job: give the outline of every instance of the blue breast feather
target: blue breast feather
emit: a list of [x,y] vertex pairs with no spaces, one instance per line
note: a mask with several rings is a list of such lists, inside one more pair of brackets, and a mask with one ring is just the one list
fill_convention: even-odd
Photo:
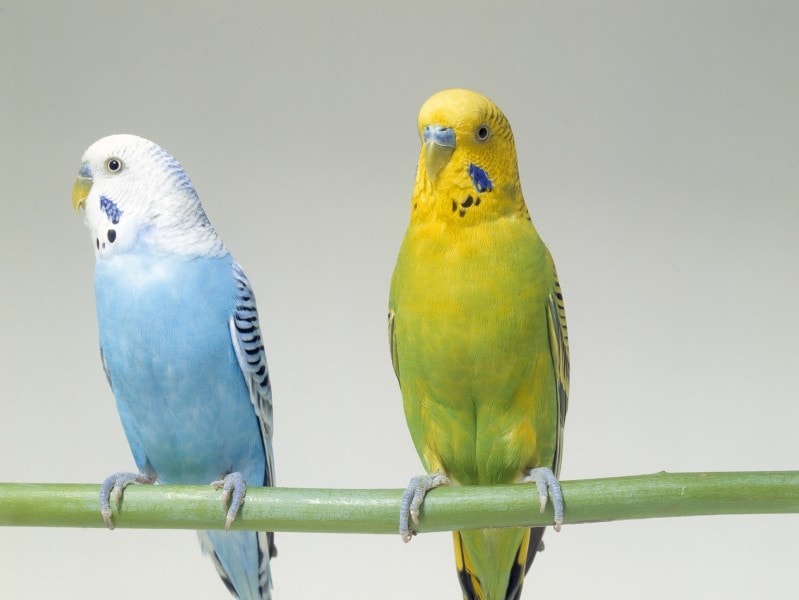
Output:
[[265,477],[265,450],[255,410],[232,344],[229,320],[236,307],[236,292],[231,257],[203,258],[136,256],[125,254],[98,261],[95,282],[100,340],[104,361],[123,425],[138,468],[143,470],[149,464],[163,483],[206,484],[231,471],[239,471],[251,485],[262,485]]

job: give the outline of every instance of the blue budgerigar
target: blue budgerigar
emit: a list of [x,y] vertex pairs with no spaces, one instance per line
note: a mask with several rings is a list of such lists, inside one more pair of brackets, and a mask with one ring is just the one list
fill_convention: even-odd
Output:
[[[228,507],[226,529],[230,526],[243,502],[246,485],[269,486],[274,485],[271,388],[254,296],[249,281],[210,223],[188,176],[174,157],[153,142],[133,135],[113,135],[97,141],[85,152],[72,195],[73,207],[82,211],[96,251],[95,288],[102,363],[139,473],[116,473],[105,480],[101,492],[101,509],[107,525],[111,527],[110,495],[117,500],[128,483],[212,484],[223,489],[223,501]],[[272,533],[233,531],[198,531],[203,549],[210,555],[227,588],[241,599],[269,599],[272,588],[269,561],[276,553]]]

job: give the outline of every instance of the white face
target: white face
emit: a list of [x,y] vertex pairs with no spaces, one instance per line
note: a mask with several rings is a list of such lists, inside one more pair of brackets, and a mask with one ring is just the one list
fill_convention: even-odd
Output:
[[97,256],[101,257],[127,251],[140,243],[146,243],[147,221],[146,217],[151,211],[154,195],[152,179],[164,179],[158,176],[159,167],[153,159],[156,145],[137,136],[123,135],[105,137],[92,145],[84,154],[77,185],[88,187],[88,193],[83,201],[85,223],[89,227]]
[[146,244],[146,235],[147,227],[142,225],[139,216],[129,209],[123,209],[120,204],[115,201],[113,193],[104,193],[101,186],[94,184],[92,193],[87,197],[84,215],[84,220],[90,230],[96,254],[100,257],[128,251],[139,243]]
[[[195,241],[189,233],[195,226],[206,219],[190,180],[176,160],[158,145],[145,139],[131,135],[114,135],[99,140],[86,151],[73,194],[73,204],[84,209],[84,219],[91,232],[93,245],[98,258],[131,251],[163,250],[179,243],[188,248]],[[212,242],[221,244],[215,234],[211,234]]]

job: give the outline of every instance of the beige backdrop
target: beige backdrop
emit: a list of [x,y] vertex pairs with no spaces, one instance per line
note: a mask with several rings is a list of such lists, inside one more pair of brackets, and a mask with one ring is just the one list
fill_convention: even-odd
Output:
[[[70,207],[70,189],[84,149],[102,135],[125,132],[152,138],[176,155],[191,175],[212,221],[249,275],[257,293],[274,387],[278,484],[283,486],[400,488],[421,468],[407,432],[387,348],[385,318],[389,280],[406,221],[417,155],[416,112],[427,96],[444,87],[467,86],[494,98],[513,123],[528,206],[557,263],[566,299],[572,349],[572,391],[562,476],[570,479],[669,471],[785,469],[799,468],[799,275],[797,271],[799,208],[799,8],[795,3],[662,2],[535,2],[499,10],[475,3],[402,2],[389,9],[360,3],[265,6],[260,2],[98,2],[94,4],[0,1],[0,244],[0,376],[0,481],[93,482],[133,464],[99,361],[92,280],[93,258],[88,232]],[[676,519],[575,526],[546,534],[547,547],[528,580],[524,598],[786,598],[796,591],[797,515]],[[226,598],[226,593],[191,532],[6,528],[0,532],[0,596],[7,598]],[[276,537],[280,554],[272,565],[279,598],[459,598],[449,534],[421,535],[406,547],[397,536],[285,534]]]

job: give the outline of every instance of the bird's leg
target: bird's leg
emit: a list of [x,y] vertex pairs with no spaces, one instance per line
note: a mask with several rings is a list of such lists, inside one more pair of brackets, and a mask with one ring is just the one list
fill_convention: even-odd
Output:
[[154,484],[157,478],[155,473],[147,472],[143,473],[123,472],[116,472],[105,479],[101,486],[100,495],[100,505],[102,518],[106,526],[109,530],[113,530],[114,526],[111,519],[112,513],[110,505],[110,497],[113,493],[114,501],[114,509],[119,510],[123,491],[126,486],[131,483],[144,484]]
[[228,510],[224,530],[229,530],[243,503],[246,492],[246,483],[241,473],[237,472],[233,472],[226,475],[223,479],[212,482],[212,486],[216,489],[223,489],[222,500],[223,508],[227,508],[230,502]]
[[426,475],[416,476],[411,479],[402,497],[400,511],[400,523],[399,532],[404,542],[409,542],[416,533],[410,526],[409,521],[409,517],[413,524],[418,524],[420,507],[428,490],[444,485],[449,485],[450,481],[444,474],[437,472],[431,475]]
[[554,510],[554,530],[559,532],[563,521],[564,506],[563,508],[563,497],[559,481],[551,469],[544,467],[528,469],[525,476],[523,483],[535,482],[538,491],[540,502],[540,512],[544,513],[548,497],[551,497]]

